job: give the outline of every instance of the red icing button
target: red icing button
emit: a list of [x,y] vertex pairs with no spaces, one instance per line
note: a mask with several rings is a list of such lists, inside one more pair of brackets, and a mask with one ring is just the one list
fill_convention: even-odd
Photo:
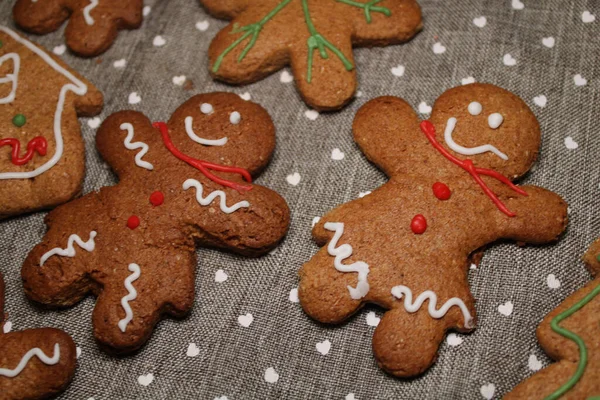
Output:
[[420,214],[418,214],[412,219],[411,224],[411,230],[416,234],[421,234],[425,232],[427,228],[427,222],[424,216]]
[[164,195],[163,193],[159,191],[156,191],[152,193],[149,200],[150,200],[150,203],[154,206],[159,206],[163,204],[164,200]]
[[432,185],[434,196],[440,200],[448,200],[451,196],[451,192],[449,188],[446,184],[439,182],[437,182]]
[[133,215],[129,217],[127,221],[127,227],[133,230],[133,229],[137,228],[140,224],[140,220],[138,216]]

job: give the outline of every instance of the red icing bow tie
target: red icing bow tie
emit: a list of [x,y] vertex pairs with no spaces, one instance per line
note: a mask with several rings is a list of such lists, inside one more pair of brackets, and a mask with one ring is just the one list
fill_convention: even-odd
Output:
[[471,160],[461,160],[449,153],[436,139],[436,134],[434,125],[429,121],[421,121],[420,128],[431,143],[443,156],[469,173],[486,194],[494,203],[498,209],[510,217],[516,216],[516,214],[510,211],[487,185],[482,179],[480,175],[490,176],[503,183],[519,194],[527,197],[527,193],[515,185],[507,178],[494,170],[475,167]]
[[7,145],[12,147],[11,156],[11,162],[14,164],[19,166],[27,164],[33,157],[36,151],[40,156],[45,156],[47,152],[47,141],[44,137],[38,136],[29,141],[27,145],[27,151],[23,157],[19,157],[20,149],[21,145],[19,140],[15,138],[6,138],[0,140],[0,147]]
[[162,122],[155,122],[152,126],[160,131],[163,141],[168,150],[176,157],[197,169],[201,172],[208,178],[213,181],[224,186],[232,188],[238,191],[247,191],[252,189],[252,185],[245,185],[229,181],[221,178],[208,171],[213,170],[222,172],[238,174],[242,176],[247,182],[252,182],[252,178],[249,172],[242,168],[225,166],[208,162],[190,157],[184,154],[175,147],[169,135],[169,131],[166,123]]

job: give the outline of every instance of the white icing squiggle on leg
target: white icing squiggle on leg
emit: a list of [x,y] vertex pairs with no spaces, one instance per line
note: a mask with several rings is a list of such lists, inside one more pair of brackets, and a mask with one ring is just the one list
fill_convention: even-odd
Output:
[[134,272],[126,278],[124,283],[125,287],[128,291],[128,294],[121,299],[121,304],[126,313],[126,317],[118,322],[118,325],[123,334],[126,330],[127,326],[133,318],[133,312],[129,303],[131,301],[137,299],[137,290],[133,287],[132,282],[136,281],[141,275],[141,271],[140,266],[134,263],[130,263],[128,267],[129,271]]
[[187,179],[183,185],[183,189],[187,190],[193,187],[196,189],[196,199],[199,204],[203,206],[206,206],[212,203],[215,198],[220,197],[220,208],[224,213],[229,214],[234,212],[243,207],[248,208],[251,204],[247,201],[242,201],[237,203],[230,207],[226,206],[226,194],[222,191],[218,190],[214,191],[204,198],[202,196],[203,191],[203,187],[201,183],[194,179]]
[[23,357],[15,369],[10,369],[0,368],[0,376],[4,376],[10,378],[15,377],[21,373],[29,362],[34,356],[39,358],[38,359],[42,362],[47,365],[56,365],[60,360],[60,347],[57,342],[54,346],[54,352],[52,357],[48,357],[40,348],[34,348],[28,351]]
[[130,123],[123,123],[119,126],[121,130],[127,130],[127,135],[124,141],[124,146],[129,150],[142,149],[135,155],[135,164],[140,167],[149,170],[153,170],[153,165],[149,162],[142,160],[142,157],[149,151],[149,147],[146,143],[138,141],[139,142],[132,142],[134,135],[134,126]]
[[86,24],[90,26],[94,24],[94,19],[91,17],[90,12],[92,10],[98,5],[99,1],[100,0],[90,0],[90,4],[85,7],[84,6],[83,13]]
[[335,256],[334,265],[337,270],[341,272],[358,272],[358,282],[355,288],[347,285],[351,298],[357,300],[366,296],[370,288],[367,278],[369,271],[369,265],[362,261],[358,261],[349,265],[342,264],[342,261],[351,256],[353,251],[352,246],[348,244],[344,244],[336,248],[338,242],[342,235],[344,230],[344,223],[339,223],[327,222],[323,227],[327,230],[335,232],[334,236],[328,245],[327,250],[331,256]]
[[443,317],[451,307],[458,306],[462,311],[466,328],[473,328],[473,319],[468,309],[465,304],[461,299],[454,297],[445,302],[442,307],[436,310],[437,296],[433,291],[428,290],[421,293],[412,303],[412,293],[411,289],[403,285],[399,285],[392,288],[391,292],[394,297],[401,299],[404,295],[404,307],[408,312],[413,313],[419,310],[422,306],[425,300],[429,299],[428,310],[431,317],[438,319]]
[[54,255],[57,255],[67,257],[74,257],[76,253],[75,249],[73,244],[76,243],[83,249],[91,253],[95,248],[95,244],[94,239],[98,233],[95,231],[91,231],[89,240],[85,243],[77,234],[73,234],[69,236],[68,241],[67,248],[63,249],[59,248],[54,248],[42,255],[40,262],[40,266],[43,266],[47,259]]

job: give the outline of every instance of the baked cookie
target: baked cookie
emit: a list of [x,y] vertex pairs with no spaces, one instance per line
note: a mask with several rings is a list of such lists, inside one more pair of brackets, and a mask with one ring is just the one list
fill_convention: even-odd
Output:
[[103,95],[92,85],[58,59],[4,26],[0,27],[0,219],[40,209],[53,207],[69,200],[79,193],[84,176],[85,153],[77,116],[91,116],[99,113],[103,105]]
[[88,57],[99,55],[108,49],[116,39],[119,30],[139,28],[143,19],[142,12],[143,0],[17,0],[13,9],[13,17],[16,24],[26,31],[38,34],[45,34],[56,30],[69,18],[65,33],[66,45],[75,53],[81,56]]
[[406,42],[422,29],[421,10],[416,0],[241,0],[199,0],[208,12],[218,18],[233,20],[230,24],[218,33],[209,48],[210,69],[213,77],[231,84],[246,84],[260,80],[287,65],[291,65],[297,87],[306,104],[318,110],[335,110],[344,106],[354,95],[357,83],[355,62],[353,58],[352,47],[384,46]]
[[536,333],[540,345],[551,358],[557,361],[527,379],[515,387],[505,398],[506,400],[527,399],[597,399],[600,394],[600,280],[597,276],[600,271],[600,240],[596,240],[583,258],[595,279],[568,297],[554,310],[547,315],[539,326]]
[[472,330],[476,323],[474,300],[469,288],[467,276],[472,253],[499,239],[538,244],[555,241],[567,225],[567,204],[557,195],[540,187],[515,185],[511,182],[526,173],[536,159],[540,143],[540,128],[534,115],[522,100],[510,92],[489,84],[472,84],[447,90],[436,101],[429,121],[420,122],[414,111],[404,100],[394,97],[382,97],[372,100],[359,109],[353,123],[354,139],[366,156],[391,178],[388,182],[368,195],[337,207],[323,217],[313,230],[313,237],[322,249],[300,269],[299,296],[304,312],[322,323],[341,323],[367,303],[373,303],[387,309],[374,333],[373,348],[378,364],[387,372],[400,378],[422,374],[435,361],[439,345],[449,329],[465,332]]
[[149,338],[156,323],[165,315],[182,317],[191,309],[194,298],[195,250],[198,246],[219,248],[247,256],[259,256],[273,249],[286,234],[289,223],[289,209],[284,199],[270,189],[250,183],[269,162],[275,143],[275,128],[267,112],[260,106],[229,92],[195,95],[176,110],[167,124],[161,122],[153,124],[140,112],[124,111],[113,114],[104,121],[97,133],[97,148],[119,177],[119,185],[101,189],[53,210],[45,219],[49,229],[43,240],[27,257],[22,270],[25,292],[30,299],[51,306],[71,306],[91,292],[98,297],[93,315],[94,335],[101,344],[113,353],[129,353],[141,347]]
[[48,398],[61,392],[68,386],[74,375],[76,366],[76,347],[70,336],[62,331],[50,328],[32,329],[16,332],[3,333],[4,317],[3,303],[4,299],[4,282],[0,273],[0,400],[33,399]]

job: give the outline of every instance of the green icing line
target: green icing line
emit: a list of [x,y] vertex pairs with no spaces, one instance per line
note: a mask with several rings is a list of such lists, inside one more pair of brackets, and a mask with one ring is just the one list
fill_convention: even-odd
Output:
[[579,362],[575,374],[563,385],[557,390],[547,397],[545,400],[554,400],[559,398],[572,388],[581,378],[585,370],[588,356],[585,343],[579,336],[572,332],[559,326],[558,324],[579,310],[592,300],[594,297],[600,293],[600,285],[598,285],[586,296],[570,308],[556,316],[551,322],[551,327],[553,331],[570,340],[576,343],[579,349]]
[[364,9],[366,21],[369,25],[372,21],[371,12],[378,12],[382,13],[387,17],[391,16],[391,12],[388,8],[384,7],[374,6],[383,0],[372,0],[367,3],[363,3],[351,0],[336,0],[336,1],[352,6]]
[[[597,253],[596,259],[599,263],[600,261],[600,252],[598,255]],[[600,396],[598,396],[598,399],[600,400]]]

